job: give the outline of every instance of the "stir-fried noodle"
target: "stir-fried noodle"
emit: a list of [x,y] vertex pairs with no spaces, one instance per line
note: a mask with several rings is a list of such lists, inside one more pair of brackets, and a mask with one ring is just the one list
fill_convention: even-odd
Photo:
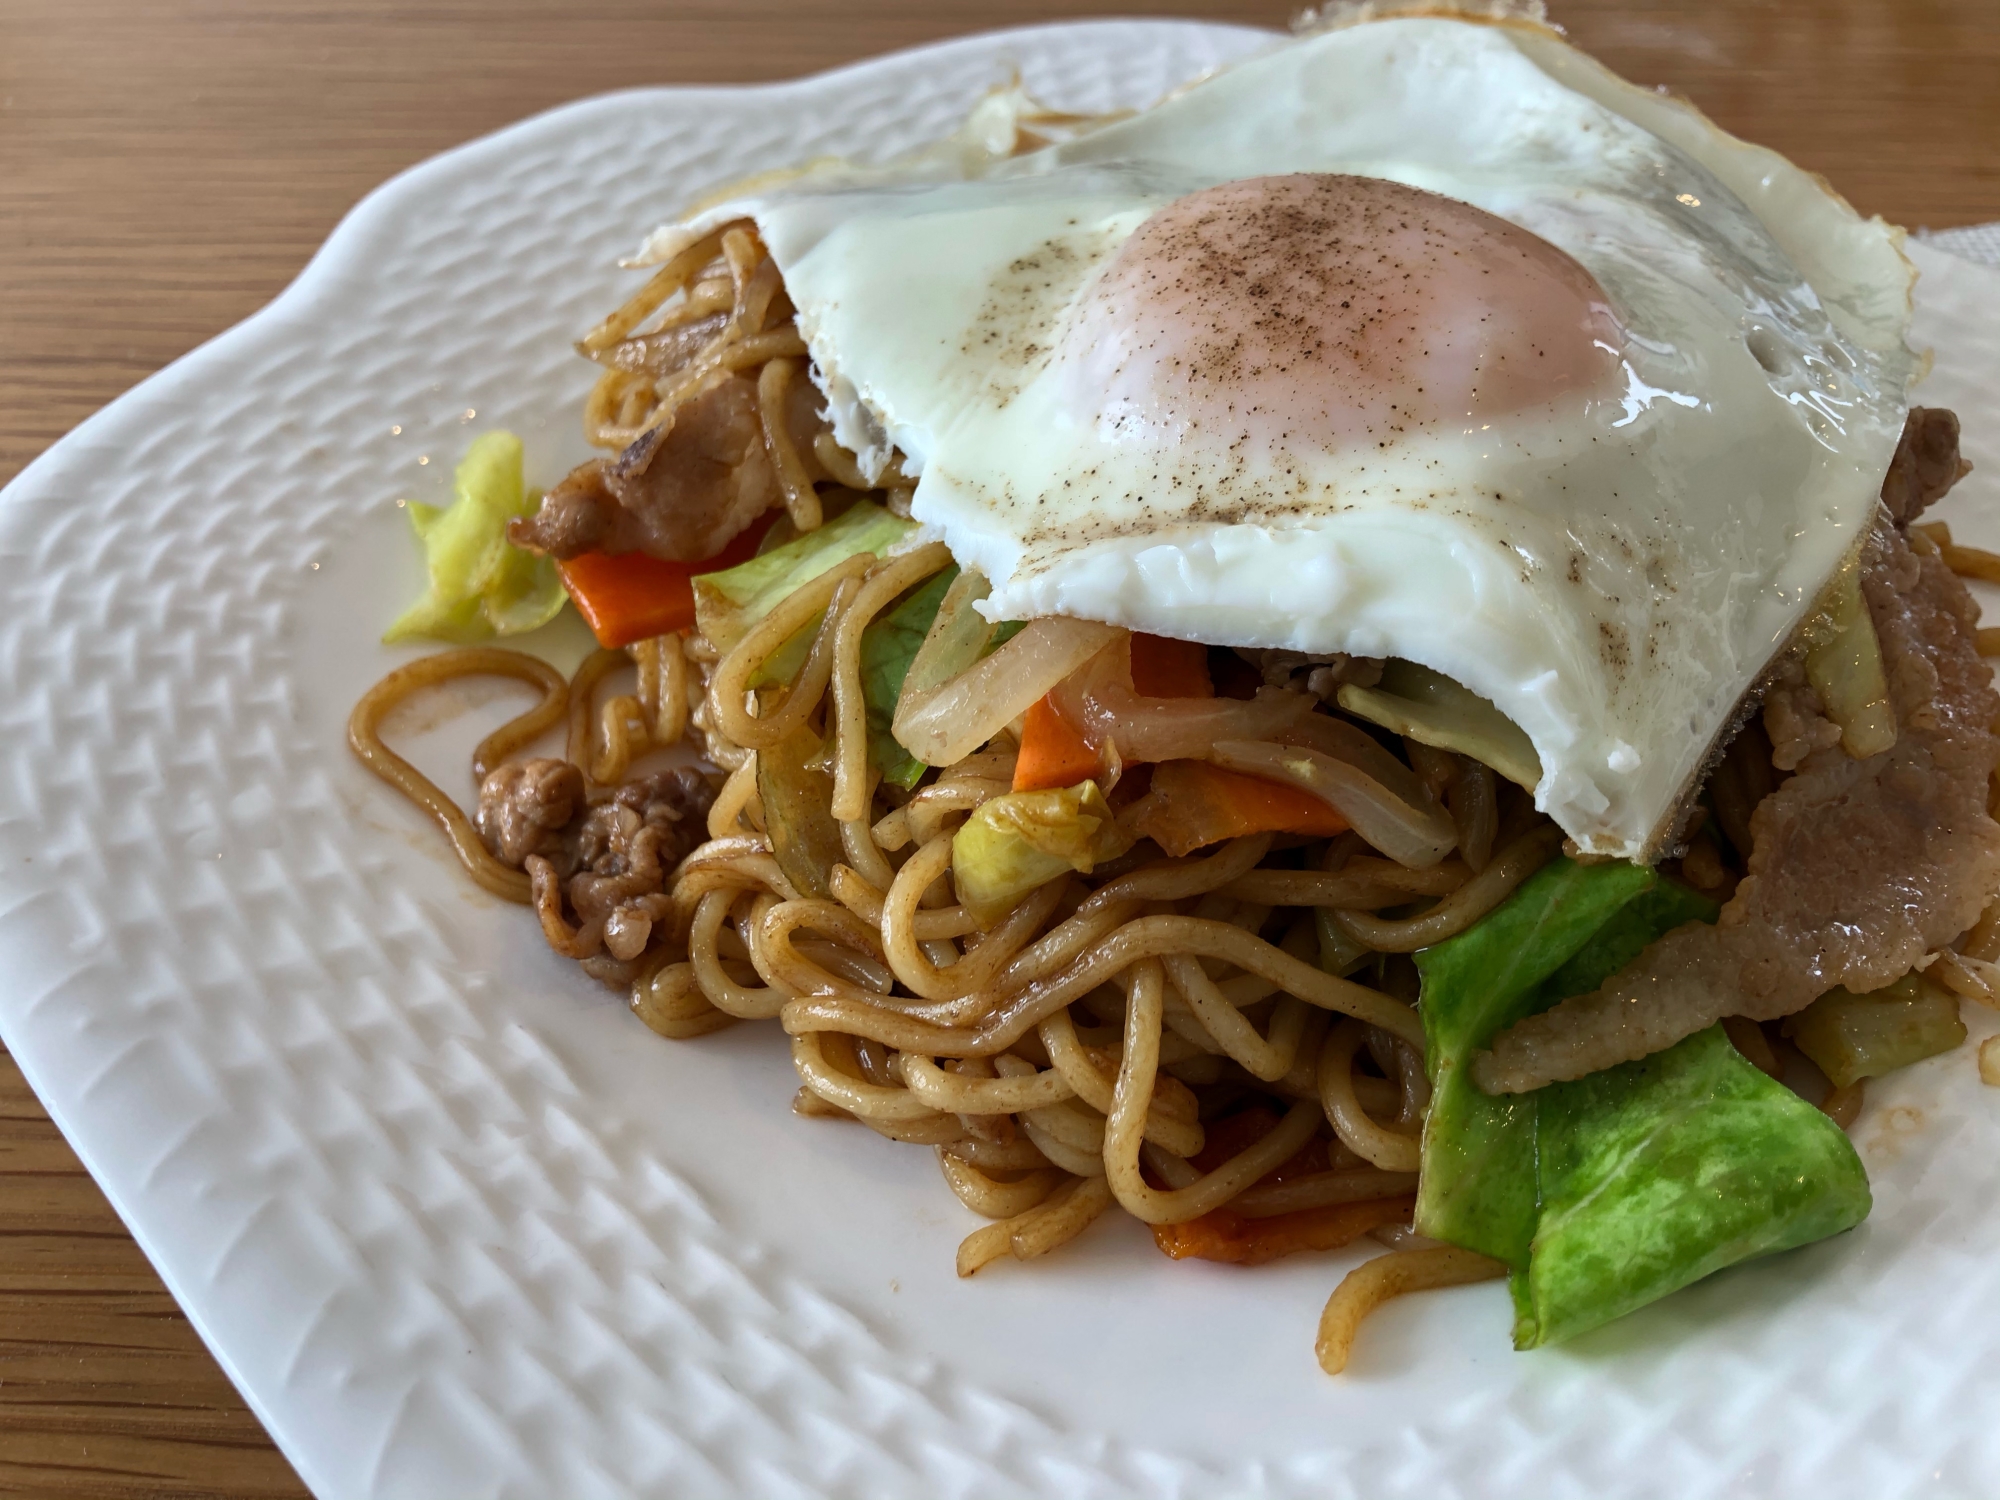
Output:
[[[871,754],[860,657],[866,627],[953,562],[941,543],[884,558],[864,552],[825,568],[781,601],[725,652],[698,635],[665,635],[590,656],[568,682],[539,660],[503,649],[452,650],[392,672],[354,709],[349,737],[360,758],[436,820],[479,885],[534,909],[552,948],[629,992],[634,1012],[659,1035],[687,1041],[741,1021],[776,1021],[791,1041],[801,1115],[849,1121],[934,1152],[947,1188],[987,1223],[962,1241],[958,1273],[1049,1254],[1114,1206],[1151,1226],[1168,1253],[1250,1262],[1369,1234],[1406,1244],[1428,1085],[1409,953],[1470,927],[1557,853],[1561,835],[1520,791],[1475,761],[1413,744],[1399,761],[1377,739],[1340,725],[1300,692],[1202,700],[1202,733],[1251,768],[1288,724],[1312,730],[1286,742],[1372,773],[1392,838],[1253,833],[1173,858],[1144,836],[1085,875],[1064,869],[994,913],[972,910],[953,886],[953,838],[969,817],[1013,786],[1021,737],[1016,714],[969,746],[951,742],[996,680],[1082,683],[1084,715],[1132,699],[1125,633],[1077,622],[1043,622],[977,668],[979,684],[937,687],[930,743],[952,751],[911,790],[884,784]],[[754,379],[760,434],[782,508],[773,541],[814,531],[860,497],[907,515],[910,483],[895,466],[871,482],[818,416],[789,299],[752,226],[736,222],[690,242],[579,346],[604,368],[584,412],[592,442],[626,450],[729,374]],[[473,773],[533,780],[547,827],[477,828],[455,801],[382,743],[383,719],[410,695],[464,675],[502,675],[537,687],[541,703],[482,742]],[[1417,1241],[1355,1271],[1329,1302],[1318,1339],[1322,1364],[1337,1372],[1367,1311],[1400,1292],[1499,1274],[1483,1256]],[[1714,811],[1735,846],[1770,777],[1768,744],[1759,768],[1718,771]],[[1742,872],[1698,838],[1679,874],[1725,893]],[[1993,1004],[1993,967],[1976,957],[1947,964],[1943,981]],[[784,686],[764,683],[764,667],[805,629],[811,644]],[[645,774],[647,758],[686,747],[713,771]],[[2000,561],[1943,538],[1955,567],[2000,578]],[[564,760],[517,761],[530,742],[563,725]],[[1122,824],[1141,806],[1137,777],[1111,803]],[[1146,699],[1151,733],[1174,739],[1175,716]],[[606,695],[606,684],[629,664],[637,685]],[[1419,857],[1427,838],[1457,852]]]

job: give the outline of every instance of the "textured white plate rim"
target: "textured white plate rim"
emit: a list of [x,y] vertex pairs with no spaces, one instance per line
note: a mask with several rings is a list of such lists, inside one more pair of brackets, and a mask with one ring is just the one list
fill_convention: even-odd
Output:
[[[984,31],[905,47],[799,77],[733,84],[642,86],[599,93],[552,106],[413,163],[371,189],[344,213],[293,279],[265,305],[128,388],[35,456],[0,492],[0,507],[37,487],[64,458],[108,436],[147,404],[198,388],[214,368],[294,318],[302,321],[332,292],[375,236],[388,232],[395,208],[463,168],[505,157],[517,144],[580,121],[604,118],[654,99],[739,101],[749,96],[777,101],[797,98],[911,59],[945,61],[967,54],[1005,58],[1012,49],[1060,38],[1088,48],[1094,41],[1153,26],[1234,38],[1244,50],[1278,39],[1278,32],[1230,23],[1131,17],[1086,19]],[[241,1366],[230,1341],[218,1335],[177,1260],[161,1253],[145,1215],[133,1212],[119,1186],[93,1167],[93,1135],[87,1115],[73,1115],[43,1071],[37,1048],[18,1046],[0,1012],[0,1037],[47,1113],[92,1175],[211,1353],[280,1449],[317,1494],[317,1456],[265,1400],[261,1389]],[[635,249],[649,224],[636,225],[630,248]],[[658,217],[669,218],[678,206],[667,202]]]
[[[153,408],[183,395],[200,395],[204,380],[227,365],[232,356],[268,338],[282,341],[340,288],[344,277],[356,273],[372,242],[392,232],[397,209],[471,165],[501,162],[542,135],[655,99],[784,100],[855,82],[884,67],[925,59],[939,62],[974,56],[991,60],[1015,46],[1029,48],[1058,38],[1081,49],[1134,36],[1149,23],[1093,22],[1069,26],[1028,28],[921,47],[792,82],[719,88],[633,90],[565,105],[461,146],[405,171],[367,196],[348,213],[307,267],[271,304],[122,396],[29,465],[8,488],[6,505],[24,501],[51,482],[59,466],[114,437]],[[220,1306],[210,1305],[199,1267],[165,1252],[145,1212],[127,1212],[131,1204],[114,1173],[104,1177],[109,1195],[235,1382],[310,1484],[337,1491],[313,1434],[293,1425],[283,1412],[266,1401],[255,1370],[241,1360]],[[94,1079],[77,1088],[47,1068],[25,1022],[40,1000],[32,997],[19,1005],[0,1006],[0,1026],[32,1087],[49,1103],[51,1114],[95,1171],[95,1145],[101,1129],[116,1129],[99,1118]],[[1284,1463],[1253,1459],[1246,1469],[1232,1464],[1229,1488],[1251,1494],[1314,1481],[1311,1471],[1284,1476]],[[1155,1486],[1144,1463],[1135,1469],[1103,1458],[1103,1494]],[[1201,32],[1250,45],[1270,35],[1241,28],[1198,27],[1180,23],[1150,23],[1165,32]],[[1160,1492],[1220,1479],[1216,1472],[1197,1463],[1170,1480],[1156,1475]],[[1373,1451],[1392,1452],[1403,1446],[1403,1481],[1414,1480],[1427,1466],[1415,1451],[1392,1440]],[[1547,1424],[1485,1410],[1470,1416],[1514,1421],[1522,1438],[1541,1439]],[[38,900],[44,892],[24,887],[22,899],[0,910],[0,922]],[[78,967],[66,961],[47,994],[67,983]],[[386,1439],[367,1487],[374,1490],[388,1448]],[[1086,1443],[1066,1459],[1073,1464],[1093,1449]],[[0,833],[0,852],[10,851],[10,834]],[[1476,1484],[1460,1471],[1453,1476],[1461,1487]],[[106,1063],[106,1074],[123,1062],[123,1053]],[[92,1101],[88,1107],[70,1107],[70,1099]],[[178,1142],[159,1161],[172,1161]],[[11,566],[12,558],[0,558],[0,570]],[[1418,1451],[1427,1443],[1411,1434]],[[1168,1468],[1174,1463],[1155,1453]]]

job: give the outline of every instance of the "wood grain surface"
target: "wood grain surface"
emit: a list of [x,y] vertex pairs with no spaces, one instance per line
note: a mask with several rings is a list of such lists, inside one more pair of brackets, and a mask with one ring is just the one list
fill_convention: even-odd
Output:
[[[315,0],[0,0],[0,484],[99,405],[275,296],[358,197],[403,166],[530,113],[590,93],[640,84],[778,79],[966,31],[1085,14],[1056,0],[623,0],[584,7],[551,0]],[[0,1054],[0,1496],[296,1496],[305,1491],[225,1379],[4,1054]],[[1863,211],[1931,228],[2000,218],[2000,4],[1987,0],[1552,0],[1555,20],[1624,75],[1686,94],[1733,131],[1776,147],[1826,176]],[[1109,0],[1086,12],[1185,15],[1282,25],[1287,0]]]

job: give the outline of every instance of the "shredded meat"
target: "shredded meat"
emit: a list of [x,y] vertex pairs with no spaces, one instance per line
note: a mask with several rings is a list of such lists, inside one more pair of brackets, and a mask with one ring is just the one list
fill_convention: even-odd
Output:
[[1960,423],[1955,413],[1947,409],[1916,407],[1909,412],[1899,445],[1892,459],[1882,487],[1882,500],[1897,524],[1907,525],[1969,473],[1972,465],[1959,452]]
[[591,551],[614,553],[640,551],[665,560],[697,561],[713,556],[780,497],[776,476],[763,442],[755,380],[734,374],[681,404],[662,425],[645,432],[613,460],[593,460],[575,470],[545,496],[536,515],[510,521],[507,535],[515,545],[564,559]]
[[661,772],[620,785],[607,799],[585,809],[585,785],[578,767],[563,760],[535,759],[494,769],[482,784],[476,823],[497,858],[528,871],[545,936],[555,951],[579,960],[594,976],[613,984],[630,984],[657,924],[671,913],[666,884],[674,867],[706,837],[706,815],[715,793],[700,773],[688,767]]
[[1265,685],[1309,692],[1324,702],[1333,703],[1340,687],[1346,683],[1369,688],[1379,682],[1383,668],[1383,660],[1342,654],[1319,655],[1277,648],[1235,648],[1237,654],[1260,672]]
[[1596,993],[1573,998],[1504,1032],[1473,1064],[1473,1077],[1487,1092],[1521,1092],[1654,1053],[1730,1014],[1765,1021],[1795,1012],[1838,984],[1863,993],[1888,984],[1971,925],[2000,882],[2000,828],[1988,814],[1989,785],[2000,751],[1992,727],[2000,698],[1973,642],[1979,608],[1925,538],[1905,536],[1884,518],[1865,544],[1862,585],[1881,648],[1900,732],[1894,748],[1859,762],[1812,727],[1824,717],[1790,684],[1765,717],[1778,756],[1796,756],[1797,772],[1758,806],[1752,817],[1749,871],[1715,927],[1694,923],[1666,935]]
[[[579,913],[587,917],[620,891],[641,889],[628,881],[635,871],[650,871],[654,859],[668,871],[706,838],[705,818],[715,793],[698,771],[684,767],[651,775],[620,785],[609,800],[593,806],[577,826],[568,845],[568,864],[563,874],[574,876],[569,894]],[[656,889],[661,873],[648,874]]]
[[485,843],[498,860],[521,869],[530,855],[552,853],[562,846],[561,834],[584,803],[585,787],[580,769],[566,760],[539,758],[501,765],[487,775],[481,787],[475,821]]

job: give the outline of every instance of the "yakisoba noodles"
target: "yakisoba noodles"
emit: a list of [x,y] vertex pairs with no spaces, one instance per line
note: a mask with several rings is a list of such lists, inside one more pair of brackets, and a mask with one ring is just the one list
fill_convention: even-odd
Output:
[[[1570,1335],[1747,1254],[1779,1250],[1855,1223],[1868,1210],[1865,1175],[1837,1129],[1770,1079],[1823,1070],[1803,1091],[1848,1124],[1867,1078],[1953,1046],[1958,996],[2000,1006],[2000,835],[1987,813],[1995,700],[1957,572],[2000,579],[2000,559],[1912,523],[1963,472],[1951,415],[1858,395],[1901,428],[1839,436],[1869,473],[1846,553],[1822,548],[1783,650],[1732,691],[1747,694],[1708,746],[1615,743],[1594,792],[1575,748],[1527,730],[1459,681],[1387,650],[1205,645],[1227,610],[1198,601],[1175,632],[1042,608],[1007,623],[1001,603],[1070,576],[1063,526],[1112,547],[1121,534],[1081,515],[1044,527],[1005,485],[1026,468],[969,436],[980,420],[1002,431],[1047,369],[1089,369],[1115,392],[1185,328],[1132,344],[1129,306],[1092,309],[1133,277],[1174,297],[1206,296],[1220,327],[1248,297],[1260,347],[1324,350],[1322,299],[1381,297],[1369,317],[1431,316],[1369,280],[1379,259],[1444,276],[1425,255],[1502,256],[1519,306],[1584,307],[1598,347],[1646,358],[1587,269],[1494,216],[1376,178],[1295,174],[1138,198],[1116,234],[1086,253],[1058,240],[977,276],[988,309],[931,381],[971,370],[962,424],[932,427],[879,364],[879,409],[855,406],[885,323],[849,325],[827,258],[866,243],[872,214],[932,234],[925,183],[987,184],[1001,214],[1040,201],[999,163],[1031,149],[1037,194],[1084,168],[1145,154],[1147,115],[1110,127],[1008,114],[1006,141],[835,184],[842,228],[799,230],[795,199],[751,197],[656,238],[641,290],[579,344],[602,372],[584,408],[589,440],[614,455],[583,466],[507,523],[514,546],[562,560],[564,582],[603,642],[567,682],[535,658],[486,645],[441,653],[385,677],[355,709],[349,739],[369,767],[411,797],[487,890],[532,907],[551,948],[628,993],[635,1014],[668,1038],[690,1041],[738,1021],[778,1021],[801,1082],[799,1114],[931,1148],[948,1189],[985,1224],[963,1240],[958,1270],[1060,1248],[1109,1209],[1150,1225],[1160,1249],[1243,1265],[1374,1237],[1387,1252],[1352,1272],[1331,1296],[1317,1336],[1323,1366],[1344,1368],[1359,1321],[1401,1292],[1512,1275],[1518,1343]],[[502,675],[540,690],[541,701],[482,742],[476,818],[383,745],[380,726],[411,693],[458,676]],[[1591,1217],[1607,1190],[1584,1169],[1633,1119],[1659,1113],[1664,1156],[1619,1171],[1652,1175],[1674,1263],[1649,1282],[1577,1267],[1621,1263],[1617,1225]],[[1201,378],[1245,403],[1293,397],[1233,346],[1193,345],[1145,376],[1164,411]],[[1610,723],[1639,723],[1637,647],[1605,613],[1590,647]],[[1062,316],[1033,336],[992,321],[997,289],[1062,287]],[[1184,468],[1158,468],[1156,506],[1215,481],[1199,416],[1185,418]],[[1007,549],[968,530],[967,466],[985,452],[988,513],[1021,574],[986,578],[977,564]],[[1260,503],[1208,496],[1176,524],[1288,534]],[[1597,353],[1556,351],[1574,370],[1520,398],[1589,412]],[[1433,16],[1436,46],[1534,49],[1556,44]],[[1921,830],[1854,882],[1840,856],[1894,818]],[[1230,448],[1318,459],[1252,414]],[[1790,955],[1836,922],[1849,946],[1801,980]],[[1727,1100],[1762,1132],[1744,1161],[1712,1135]],[[1178,589],[1221,555],[1166,528]],[[952,278],[915,262],[907,306],[914,325]],[[1673,1161],[1726,1168],[1729,1191],[1683,1192]],[[1117,443],[1155,419],[1135,397],[1103,419]],[[1890,885],[1918,894],[1894,921],[1866,905]],[[673,624],[634,578],[694,603]],[[1428,429],[1418,401],[1374,448]],[[1879,349],[1855,359],[1856,381],[1897,368]],[[1360,49],[1366,26],[1294,45]],[[872,275],[847,267],[844,286],[868,306]],[[1415,249],[1394,237],[1420,218],[1431,238]],[[1579,550],[1566,564],[1577,586],[1598,560]],[[1796,560],[1755,554],[1776,581]]]
[[[894,1139],[930,1146],[959,1201],[996,1223],[967,1237],[957,1263],[968,1276],[1000,1257],[1035,1258],[1060,1246],[1114,1205],[1152,1225],[1178,1228],[1230,1209],[1257,1231],[1258,1257],[1344,1244],[1376,1223],[1407,1223],[1424,1097],[1421,1029],[1404,999],[1318,969],[1314,911],[1359,917],[1441,896],[1433,924],[1468,925],[1554,853],[1560,835],[1521,798],[1508,810],[1517,834],[1479,874],[1459,860],[1416,872],[1372,856],[1354,839],[1238,838],[1201,857],[1171,859],[1137,849],[1091,874],[1043,881],[998,923],[983,928],[948,896],[952,832],[965,815],[1012,786],[1017,737],[1005,731],[907,796],[886,797],[870,771],[859,671],[861,632],[885,607],[951,564],[935,542],[894,558],[852,557],[794,591],[725,657],[699,637],[646,638],[625,651],[638,670],[637,693],[598,699],[621,654],[599,650],[563,686],[538,659],[490,648],[443,653],[388,677],[357,707],[350,733],[358,754],[445,825],[467,869],[494,893],[537,905],[556,951],[587,961],[610,947],[565,922],[544,860],[529,856],[532,881],[495,861],[450,798],[381,744],[379,723],[408,694],[458,675],[501,673],[541,685],[545,701],[489,738],[482,752],[567,724],[566,757],[597,796],[647,753],[692,742],[725,776],[703,817],[705,838],[664,878],[631,986],[633,1010],[662,1036],[693,1039],[738,1020],[779,1020],[791,1037],[803,1113],[851,1117]],[[700,381],[648,370],[644,351],[677,348],[670,335],[708,320],[716,330],[693,362],[703,370],[754,369],[761,394],[798,347],[781,286],[748,226],[734,226],[669,264],[583,342],[607,366],[585,409],[594,440],[613,448],[668,420]],[[756,782],[756,755],[806,727],[831,744],[831,802],[843,853],[820,897],[798,890],[770,853]],[[803,450],[780,425],[774,400],[759,410],[773,467],[905,508],[895,488],[862,490],[851,459],[822,432]],[[1204,1158],[1203,1105],[1276,1116],[1270,1132],[1212,1163]],[[817,617],[806,662],[787,690],[745,689],[764,660]],[[1187,1253],[1232,1252],[1245,1233],[1232,1221]],[[820,515],[787,484],[785,513],[804,530]]]

